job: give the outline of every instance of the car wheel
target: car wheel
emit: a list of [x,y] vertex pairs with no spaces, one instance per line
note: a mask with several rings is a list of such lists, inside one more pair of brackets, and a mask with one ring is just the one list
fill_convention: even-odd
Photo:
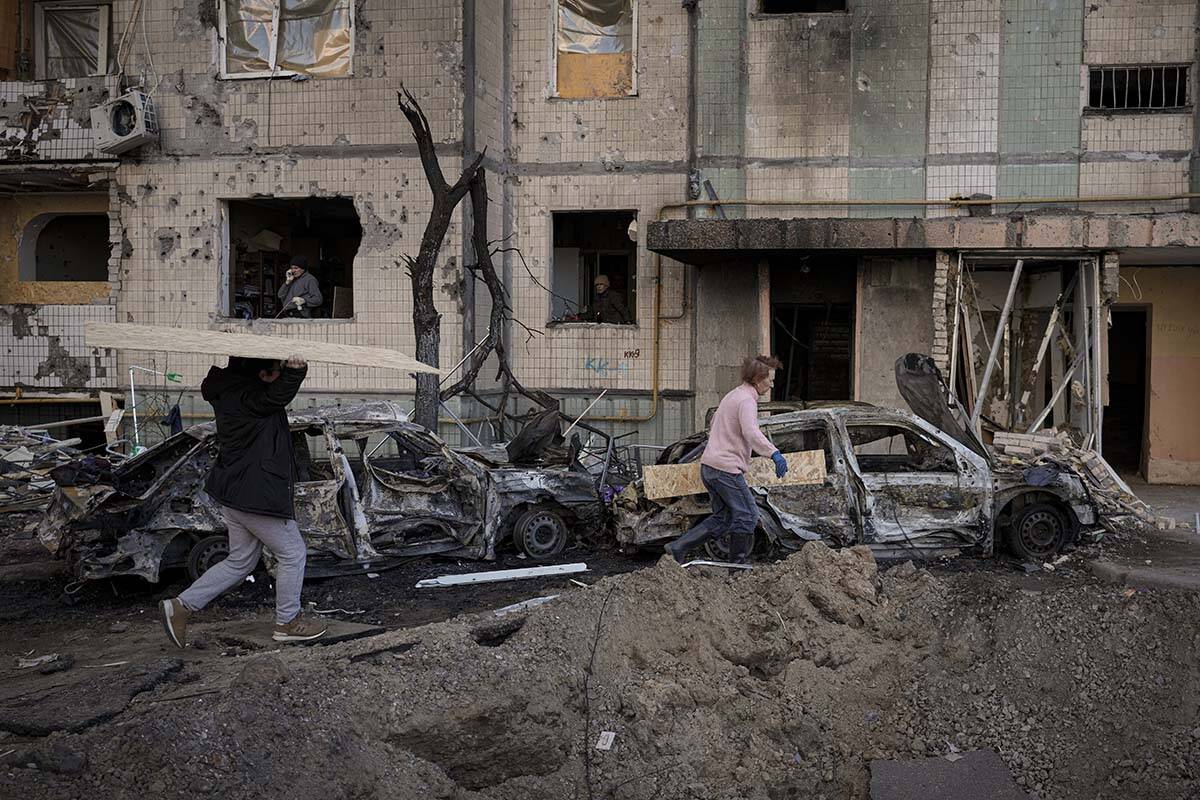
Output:
[[1043,562],[1053,557],[1066,545],[1069,534],[1069,527],[1066,519],[1059,509],[1049,503],[1032,503],[1013,514],[1009,527],[1008,536],[1009,547],[1019,557],[1028,561]]
[[[704,548],[706,554],[710,559],[724,562],[731,561],[728,535],[721,535],[705,543]],[[749,556],[751,559],[760,554],[763,537],[756,531],[753,538]]]
[[229,554],[229,546],[227,536],[213,535],[202,539],[192,546],[187,559],[187,570],[190,580],[195,581],[210,568],[226,558]]
[[514,527],[513,538],[518,549],[536,562],[550,559],[561,553],[566,546],[568,535],[568,528],[562,516],[557,512],[542,508],[535,508],[527,511],[519,517]]

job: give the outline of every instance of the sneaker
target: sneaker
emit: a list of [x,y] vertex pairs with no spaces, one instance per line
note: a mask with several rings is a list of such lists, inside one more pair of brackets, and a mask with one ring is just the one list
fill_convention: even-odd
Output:
[[164,601],[160,604],[165,632],[177,647],[184,648],[186,643],[186,629],[190,612],[177,597]]
[[328,631],[328,626],[322,622],[309,622],[298,615],[286,624],[276,623],[272,637],[275,642],[301,642],[314,640],[324,635]]

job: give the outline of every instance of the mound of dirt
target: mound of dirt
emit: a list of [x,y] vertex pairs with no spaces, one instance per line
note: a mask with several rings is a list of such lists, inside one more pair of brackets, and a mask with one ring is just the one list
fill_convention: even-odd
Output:
[[[165,699],[177,687],[139,696],[115,722],[77,734],[53,734],[44,746],[74,753],[88,766],[75,774],[51,774],[20,767],[0,773],[0,795],[30,798],[90,795],[108,797],[366,797],[486,799],[637,798],[867,798],[872,760],[942,755],[953,749],[994,748],[1024,785],[1046,798],[1181,797],[1197,791],[1196,684],[1195,598],[1126,598],[1092,586],[1065,586],[1052,595],[1026,595],[980,574],[935,579],[908,564],[880,575],[867,548],[833,551],[815,542],[783,562],[744,573],[682,569],[666,558],[653,568],[609,578],[522,614],[471,616],[335,646],[245,657],[209,694]],[[596,748],[603,731],[613,733],[611,750]]]

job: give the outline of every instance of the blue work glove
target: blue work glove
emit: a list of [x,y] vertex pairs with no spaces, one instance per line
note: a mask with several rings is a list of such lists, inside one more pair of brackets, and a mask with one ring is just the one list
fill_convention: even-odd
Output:
[[784,478],[788,471],[788,465],[783,455],[777,450],[771,457],[775,465],[775,472],[778,479]]

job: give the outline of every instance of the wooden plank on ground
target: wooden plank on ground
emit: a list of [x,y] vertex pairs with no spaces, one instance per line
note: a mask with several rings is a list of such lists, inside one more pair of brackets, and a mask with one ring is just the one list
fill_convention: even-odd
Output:
[[188,353],[274,359],[297,355],[309,361],[427,373],[441,374],[441,370],[424,364],[411,357],[391,349],[321,342],[305,339],[240,332],[232,332],[87,321],[85,325],[85,341],[88,346],[143,351]]
[[[823,484],[826,477],[824,453],[821,449],[784,454],[790,469],[783,479],[776,479],[774,462],[769,458],[753,458],[746,476],[750,486],[770,486]],[[647,499],[659,499],[706,493],[700,475],[700,463],[694,462],[689,464],[647,466],[643,468],[643,493]]]

